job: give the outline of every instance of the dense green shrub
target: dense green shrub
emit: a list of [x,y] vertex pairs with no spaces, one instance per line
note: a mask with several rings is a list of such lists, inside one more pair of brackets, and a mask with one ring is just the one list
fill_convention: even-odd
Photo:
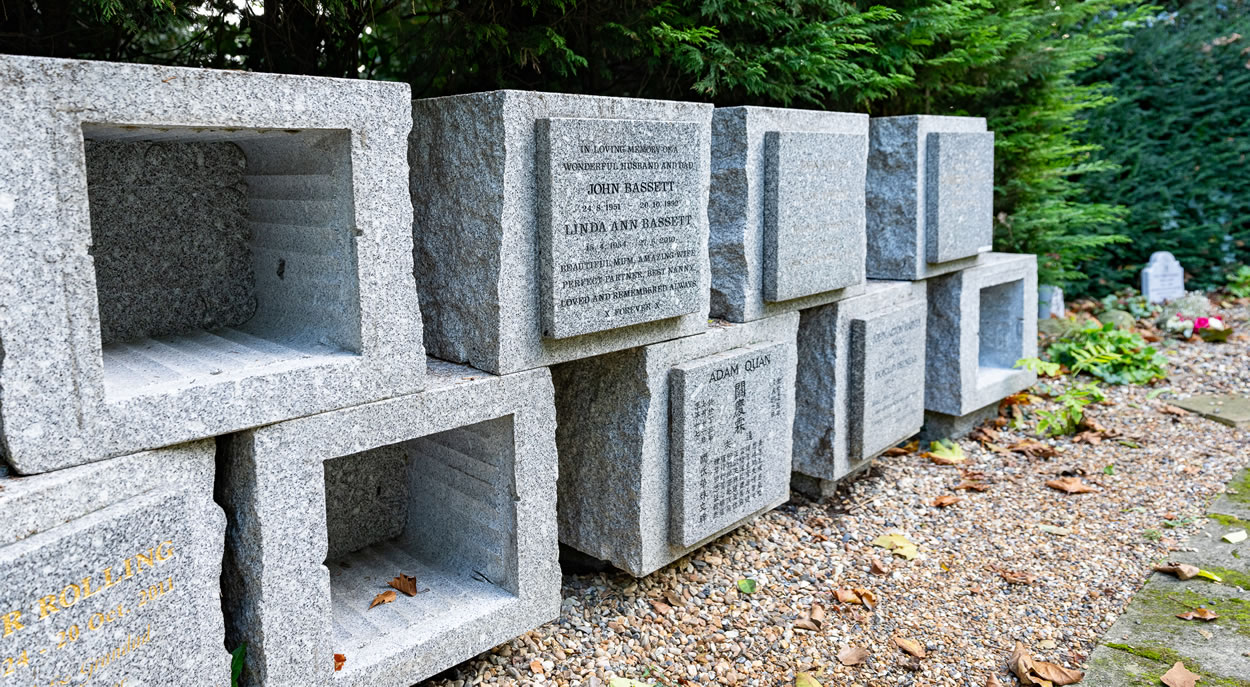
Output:
[[1098,142],[1105,150],[1097,156],[1117,167],[1087,175],[1083,181],[1093,200],[1127,206],[1131,213],[1124,231],[1132,236],[1134,242],[1114,246],[1102,257],[1083,266],[1093,281],[1075,286],[1099,294],[1137,283],[1140,269],[1154,250],[1173,251],[1189,274],[1188,288],[1204,290],[1222,286],[1239,264],[1250,264],[1250,196],[1243,187],[1250,176],[1250,34],[1250,0],[1187,2],[1163,12],[1124,43],[1127,51],[1107,58],[1083,77],[1090,81],[1110,81],[1116,101],[1089,113],[1085,140]]

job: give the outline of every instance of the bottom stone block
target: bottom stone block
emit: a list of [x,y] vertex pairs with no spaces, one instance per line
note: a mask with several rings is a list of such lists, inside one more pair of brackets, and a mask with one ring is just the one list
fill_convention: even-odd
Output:
[[140,453],[31,477],[0,479],[0,661],[1,684],[25,687],[36,685],[184,685],[230,687],[230,655],[225,648],[219,592],[225,517],[213,500],[215,444],[210,440]]
[[864,467],[870,459],[918,431],[923,421],[926,338],[926,292],[924,282],[869,281],[866,294],[802,311],[798,337],[798,363],[794,436],[793,470],[819,480],[838,480]]
[[961,416],[953,416],[926,410],[924,417],[924,424],[919,437],[922,442],[960,438],[968,434],[976,427],[986,421],[998,415],[998,401]]
[[[498,377],[462,366],[430,361],[427,392],[281,423],[234,435],[225,442],[225,503],[230,520],[224,587],[229,640],[249,644],[243,685],[356,685],[406,687],[558,616],[560,604],[560,578],[555,523],[555,422],[550,375],[544,368]],[[415,595],[409,596],[390,583],[401,576],[415,577]],[[390,591],[394,601],[374,603]],[[346,659],[336,668],[336,653]]]
[[560,541],[637,576],[646,575],[788,499],[798,313],[790,313],[743,324],[713,323],[705,333],[554,366],[557,407],[557,441],[560,463],[559,500]]

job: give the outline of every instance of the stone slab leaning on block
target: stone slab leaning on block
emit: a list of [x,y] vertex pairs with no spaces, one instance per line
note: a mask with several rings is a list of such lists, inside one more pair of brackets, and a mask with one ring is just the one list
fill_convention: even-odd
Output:
[[226,518],[213,500],[215,444],[210,439],[29,477],[0,477],[0,659],[0,669],[15,685],[52,684],[116,684],[229,686],[231,658],[225,647],[219,589]]
[[504,374],[697,333],[705,327],[708,309],[707,208],[711,104],[514,91],[497,91],[414,101],[410,149],[416,276],[421,293],[426,345],[433,356]]
[[788,500],[794,403],[795,343],[799,314],[792,312],[743,324],[713,323],[701,334],[568,363],[552,368],[557,392],[557,442],[560,460],[559,515],[561,542],[586,554],[604,560],[636,576],[644,576]]
[[[224,440],[223,504],[231,518],[223,583],[229,642],[248,644],[244,685],[407,687],[556,617],[561,603],[555,513],[556,481],[555,422],[550,375],[546,368],[497,377],[466,367],[430,360],[429,388],[422,393],[276,424],[236,434]],[[387,583],[401,574],[415,576],[418,594],[369,608],[376,595],[393,590]],[[334,654],[344,654],[347,663],[336,673]]]
[[402,84],[95,62],[0,56],[0,86],[7,100],[0,114],[0,261],[7,275],[0,283],[0,451],[17,473],[37,473],[411,392],[421,388],[424,363],[419,312],[411,267],[411,208],[407,187],[406,150],[411,114],[409,87]]
[[710,238],[709,251],[712,269],[711,315],[737,323],[827,303],[862,292],[865,279],[865,187],[869,120],[868,115],[766,107],[733,107],[714,110],[712,129],[712,183],[709,207]]
[[869,281],[866,294],[802,311],[798,336],[798,364],[794,442],[794,486],[805,493],[820,495],[831,493],[835,482],[863,468],[879,453],[918,432],[924,421],[926,325],[926,283]]

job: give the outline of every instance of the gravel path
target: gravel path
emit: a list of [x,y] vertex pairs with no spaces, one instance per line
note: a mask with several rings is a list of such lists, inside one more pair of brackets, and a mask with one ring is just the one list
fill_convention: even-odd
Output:
[[[969,459],[961,466],[939,466],[916,453],[880,459],[869,473],[842,487],[837,498],[816,504],[796,495],[790,503],[641,581],[622,574],[566,575],[561,618],[425,683],[439,687],[512,684],[605,685],[615,676],[668,685],[790,686],[799,671],[809,671],[826,686],[967,685],[982,687],[992,674],[1004,685],[1018,684],[1004,666],[1014,642],[1021,641],[1040,659],[1078,668],[1145,579],[1152,564],[1201,527],[1206,505],[1250,458],[1250,434],[1190,415],[1168,414],[1167,398],[1212,391],[1250,391],[1250,343],[1244,333],[1228,344],[1170,343],[1170,378],[1152,389],[1172,390],[1148,400],[1149,387],[1110,387],[1107,404],[1092,408],[1098,422],[1123,436],[1093,444],[1047,440],[1059,454],[1048,459],[995,451],[969,439],[959,442]],[[909,561],[870,544],[876,537],[899,531],[919,546],[920,555]],[[1047,479],[1078,475],[1097,492],[1069,495],[1044,486]],[[835,590],[868,589],[876,598],[876,608],[836,601]],[[918,641],[926,649],[924,659],[912,660],[891,641],[896,637]],[[836,656],[848,646],[867,650],[863,664],[843,666]],[[795,627],[819,603],[826,617],[815,632]],[[1240,332],[1250,332],[1250,306],[1226,311]],[[1003,429],[995,444],[1004,448],[1030,435]],[[951,490],[968,477],[989,485],[987,491]],[[748,596],[735,587],[744,577],[758,581],[758,589]],[[931,505],[943,493],[962,500],[943,509]],[[883,575],[870,570],[874,558],[890,569]]]

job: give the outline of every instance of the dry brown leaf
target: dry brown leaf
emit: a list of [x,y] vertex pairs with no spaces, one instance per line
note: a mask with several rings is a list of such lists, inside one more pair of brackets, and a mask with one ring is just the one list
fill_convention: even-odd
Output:
[[542,662],[534,658],[531,662],[529,666],[532,672],[537,674],[541,674],[544,672]]
[[336,672],[341,671],[346,661],[346,656],[343,654],[337,653],[333,654],[334,664],[334,669]]
[[941,508],[952,505],[960,501],[960,498],[950,494],[944,494],[937,497],[934,501],[932,505]]
[[900,656],[898,659],[898,665],[903,668],[913,672],[920,672],[922,669],[919,659],[912,656]]
[[822,606],[818,603],[814,603],[809,611],[802,612],[795,623],[795,628],[805,630],[816,632],[822,629],[825,618],[825,614]]
[[996,677],[996,676],[991,674],[987,679],[984,687],[1002,687],[1001,683]]
[[1044,484],[1048,487],[1070,494],[1096,492],[1094,488],[1086,484],[1079,477],[1064,477],[1056,479],[1049,480]]
[[959,470],[961,477],[964,481],[985,481],[987,477],[986,473],[982,471],[965,468],[959,468]]
[[671,605],[657,600],[652,600],[651,604],[656,612],[661,615],[666,615],[673,610]]
[[1169,687],[1195,687],[1196,683],[1201,679],[1201,676],[1186,669],[1182,662],[1177,661],[1160,679],[1163,683]]
[[1057,686],[1077,684],[1083,680],[1084,673],[1078,670],[1065,668],[1056,664],[1040,661],[1034,661],[1033,670],[1043,681],[1047,681]]
[[926,657],[926,651],[924,646],[917,641],[900,637],[896,637],[892,639],[899,648],[917,658],[922,659]]
[[878,558],[874,558],[871,563],[871,573],[879,575],[884,575],[889,574],[890,568],[882,563]]
[[1219,618],[1218,613],[1205,608],[1199,608],[1175,615],[1182,620],[1195,620],[1210,621]]
[[1174,562],[1170,562],[1165,565],[1156,565],[1151,568],[1155,571],[1172,574],[1182,581],[1191,579],[1199,574],[1200,570],[1197,566],[1187,564]]
[[390,590],[377,594],[368,608],[371,609],[376,606],[394,602],[397,598],[396,592],[392,590]]
[[1074,444],[1086,443],[1092,445],[1099,445],[1103,439],[1102,435],[1095,432],[1087,431],[1083,431],[1074,436],[1073,441]]
[[1008,661],[1009,668],[1019,679],[1022,685],[1030,687],[1049,687],[1050,685],[1061,686],[1076,684],[1083,680],[1084,673],[1080,671],[1064,668],[1055,664],[1041,661],[1034,661],[1022,643],[1017,642]]
[[387,584],[391,587],[403,593],[407,596],[412,597],[418,593],[415,577],[401,573]]
[[980,492],[987,491],[991,486],[982,482],[964,481],[959,484],[951,488],[954,490],[974,490]]
[[968,434],[968,438],[978,442],[984,445],[995,442],[999,440],[999,432],[995,429],[986,425],[981,425]]
[[1056,448],[1035,439],[1023,439],[1010,446],[1009,450],[1034,458],[1049,458],[1057,456],[1058,452]]
[[858,665],[864,662],[870,653],[865,648],[847,646],[838,652],[837,657],[840,663],[846,666]]
[[947,466],[957,465],[967,459],[965,458],[961,458],[957,459],[939,455],[929,452],[922,454],[922,455],[938,465]]
[[833,592],[838,602],[843,603],[863,604],[862,599],[853,590],[847,589],[837,589]]
[[683,599],[672,590],[666,590],[663,595],[668,604],[673,607],[682,607],[685,605]]
[[997,569],[997,571],[1003,579],[1012,584],[1018,584],[1029,585],[1036,582],[1036,577],[1033,573],[1026,571],[1021,572],[1005,569]]
[[901,446],[897,446],[887,449],[884,453],[885,456],[895,457],[899,456],[908,455],[915,452],[919,447],[919,440],[913,440]]
[[1000,410],[1005,407],[1020,405],[1029,405],[1033,403],[1035,397],[1026,392],[1019,392],[1002,399],[999,404]]
[[863,604],[870,610],[875,609],[877,602],[877,595],[872,591],[865,588],[854,588],[854,592],[861,600]]
[[1189,414],[1188,411],[1173,405],[1167,404],[1161,404],[1159,408],[1160,412],[1164,414],[1178,416],[1184,416]]

